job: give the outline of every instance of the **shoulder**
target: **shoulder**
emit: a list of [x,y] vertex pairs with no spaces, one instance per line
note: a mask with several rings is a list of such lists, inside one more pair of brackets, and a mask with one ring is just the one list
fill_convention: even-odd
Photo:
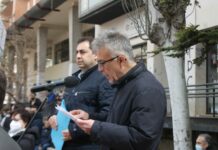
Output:
[[96,80],[94,81],[99,81],[106,80],[105,76],[100,72],[99,73],[98,69],[95,69],[89,76],[89,78]]
[[20,146],[10,137],[9,136],[0,126],[0,140],[1,138],[0,143],[1,149],[10,150],[21,150]]
[[156,78],[152,73],[147,70],[143,72],[136,78],[135,84],[139,86],[139,87],[143,89],[156,90],[154,91],[159,90],[164,90],[163,86],[162,85]]

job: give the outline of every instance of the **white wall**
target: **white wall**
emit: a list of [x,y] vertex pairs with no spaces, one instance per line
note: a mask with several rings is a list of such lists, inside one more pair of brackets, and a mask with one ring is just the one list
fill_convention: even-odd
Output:
[[[200,25],[199,28],[200,29],[209,28],[218,25],[217,13],[218,11],[217,6],[218,8],[218,1],[216,0],[198,0],[201,8],[197,7],[193,9],[193,6],[189,6],[187,10],[187,15],[185,16],[189,16],[186,21],[187,21],[187,25],[193,24],[196,25]],[[194,0],[191,0],[192,4],[194,3]]]
[[58,64],[55,65],[46,69],[45,76],[45,80],[50,80],[54,81],[57,80],[61,80],[65,78],[68,74],[69,65],[69,61],[68,61]]

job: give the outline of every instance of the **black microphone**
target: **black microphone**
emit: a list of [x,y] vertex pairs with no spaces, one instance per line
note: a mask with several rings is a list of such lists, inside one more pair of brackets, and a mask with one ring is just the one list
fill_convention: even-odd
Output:
[[31,92],[35,93],[36,92],[44,91],[45,90],[50,91],[54,88],[58,86],[63,86],[63,85],[68,88],[72,87],[78,84],[80,81],[76,76],[71,76],[67,77],[63,80],[65,81],[59,81],[52,83],[42,85],[36,86],[35,85],[32,89],[31,87]]

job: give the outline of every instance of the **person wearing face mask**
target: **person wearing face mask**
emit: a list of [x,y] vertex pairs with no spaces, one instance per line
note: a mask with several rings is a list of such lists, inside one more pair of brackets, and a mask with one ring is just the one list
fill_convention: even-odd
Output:
[[[6,133],[4,129],[0,126],[0,149],[5,150],[21,150],[20,146]],[[7,82],[6,81],[6,77],[3,70],[0,67],[0,110],[1,110],[5,96]]]
[[[18,140],[22,134],[23,134],[26,129],[26,127],[31,118],[31,115],[24,109],[19,109],[14,111],[14,117],[10,124],[10,129],[8,133],[10,137],[12,137],[15,141],[19,141]],[[39,136],[39,132],[37,127],[32,127],[28,129],[24,135],[18,143],[23,150],[34,150],[36,138],[37,140]]]
[[212,137],[208,134],[202,134],[198,135],[198,136],[196,140],[195,150],[217,150],[217,148],[215,148],[215,144],[213,140],[212,141]]

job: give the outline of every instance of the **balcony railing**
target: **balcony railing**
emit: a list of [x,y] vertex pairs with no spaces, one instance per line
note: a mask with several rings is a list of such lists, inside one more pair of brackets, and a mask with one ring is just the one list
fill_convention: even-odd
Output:
[[[202,111],[207,110],[204,112],[199,113],[202,115],[203,114],[208,116],[209,115],[215,117],[218,113],[218,83],[208,83],[206,84],[192,85],[188,85],[187,88],[187,93],[188,101],[193,100],[195,100],[195,105],[199,104],[200,102],[203,103],[201,106]],[[166,93],[168,101],[167,100],[168,104],[168,114],[171,114],[171,108],[169,102],[170,104],[169,88],[165,88]],[[196,112],[195,116],[199,116],[198,112],[197,114]],[[194,108],[193,107],[189,107],[190,110]],[[204,105],[205,104],[207,105]]]

